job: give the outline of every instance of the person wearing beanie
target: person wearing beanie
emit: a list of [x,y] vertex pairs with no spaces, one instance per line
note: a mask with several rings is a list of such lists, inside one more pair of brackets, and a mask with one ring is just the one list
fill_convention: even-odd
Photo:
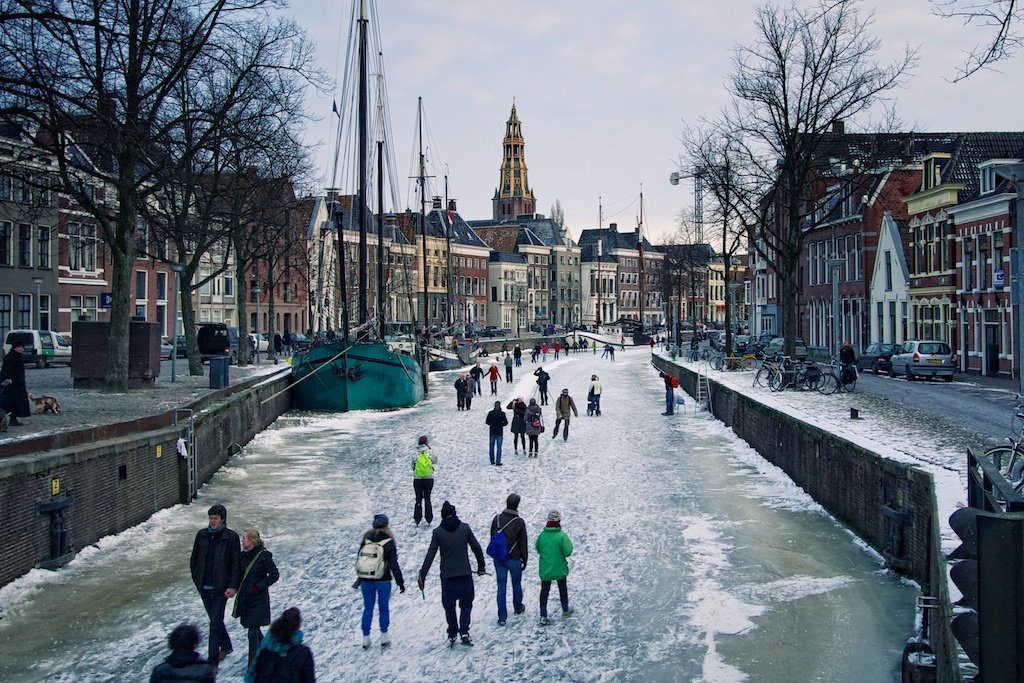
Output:
[[566,559],[573,553],[573,544],[561,528],[561,515],[556,509],[549,512],[546,526],[538,536],[535,545],[538,556],[539,575],[541,580],[540,603],[540,625],[549,625],[550,621],[547,614],[547,604],[552,580],[557,582],[563,616],[567,617],[575,611],[569,606],[567,587],[568,564]]
[[525,412],[525,433],[529,440],[528,451],[528,457],[538,457],[539,453],[539,447],[538,438],[540,433],[544,430],[542,410],[535,399],[531,398]]
[[588,404],[587,415],[600,416],[600,401],[602,390],[602,386],[597,374],[592,374],[591,381],[588,392]]
[[536,382],[539,389],[540,401],[540,405],[546,405],[548,402],[548,383],[550,380],[550,375],[541,367],[534,371],[534,374],[537,378]]
[[392,578],[398,587],[401,594],[405,592],[404,578],[399,563],[397,550],[394,536],[389,527],[389,518],[384,514],[376,514],[373,518],[371,529],[364,533],[359,546],[361,555],[364,547],[370,543],[378,546],[375,551],[382,551],[385,564],[383,574],[379,579],[361,577],[357,579],[363,598],[363,610],[361,623],[362,639],[362,648],[367,649],[371,643],[370,634],[375,603],[378,605],[379,617],[378,622],[381,634],[380,643],[382,647],[388,647],[391,641],[388,631],[390,623],[390,612],[389,607],[392,590]]
[[553,439],[558,437],[560,424],[564,421],[563,441],[567,441],[570,421],[570,411],[573,415],[578,417],[578,412],[573,399],[569,394],[569,390],[565,387],[562,391],[555,404],[556,420],[553,432]]
[[195,538],[190,560],[191,575],[210,620],[208,644],[208,660],[215,666],[234,650],[224,623],[224,616],[227,600],[235,597],[240,581],[240,540],[237,534],[226,526],[227,510],[222,504],[214,504],[208,511],[209,526],[198,531]]
[[506,509],[493,518],[489,533],[492,537],[500,531],[505,537],[509,556],[503,561],[494,560],[495,571],[497,583],[497,599],[498,625],[505,625],[508,617],[506,597],[508,578],[512,580],[512,598],[514,614],[519,615],[525,612],[521,577],[527,566],[528,550],[528,541],[525,521],[517,514],[521,498],[517,493],[510,493],[506,501]]
[[469,647],[473,645],[469,633],[474,592],[474,585],[468,554],[471,549],[477,561],[477,574],[482,575],[486,573],[483,551],[469,526],[457,518],[455,506],[446,500],[441,507],[441,524],[433,530],[430,545],[418,575],[418,586],[423,591],[425,584],[425,579],[436,554],[440,551],[441,598],[446,617],[449,645],[454,646],[457,637],[461,636],[461,642]]
[[258,531],[254,529],[247,529],[240,535],[243,549],[240,555],[240,566],[242,573],[239,589],[235,596],[235,604],[231,615],[238,618],[242,627],[248,630],[248,663],[252,662],[263,639],[261,627],[271,624],[271,612],[269,587],[278,581],[280,575],[271,553],[265,546]]
[[434,483],[434,468],[437,463],[437,458],[433,453],[429,445],[427,435],[419,436],[417,451],[412,460],[412,466],[414,473],[414,493],[415,497],[414,512],[414,522],[418,525],[423,518],[428,525],[432,523],[433,517],[431,494]]
[[493,409],[486,415],[485,422],[489,428],[489,456],[490,464],[498,466],[502,466],[501,459],[504,427],[508,424],[508,419],[502,409],[500,401],[495,401]]

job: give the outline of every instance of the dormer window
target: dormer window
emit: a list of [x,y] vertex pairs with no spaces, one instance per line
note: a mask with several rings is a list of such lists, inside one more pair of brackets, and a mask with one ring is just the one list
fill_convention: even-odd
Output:
[[994,166],[980,168],[980,193],[985,194],[992,193],[995,189],[996,176]]

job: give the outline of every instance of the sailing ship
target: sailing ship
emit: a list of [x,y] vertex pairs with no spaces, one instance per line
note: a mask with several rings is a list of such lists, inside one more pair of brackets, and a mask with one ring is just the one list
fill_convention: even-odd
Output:
[[[345,241],[340,237],[344,219],[338,212],[340,203],[334,200],[332,188],[325,204],[328,216],[328,229],[337,229],[338,261],[342,315],[340,336],[327,343],[317,344],[293,358],[292,367],[294,406],[299,409],[333,411],[393,409],[415,405],[424,397],[427,383],[418,351],[410,354],[384,340],[385,280],[383,270],[384,235],[383,214],[384,112],[382,87],[378,86],[377,151],[377,296],[375,315],[371,319],[368,308],[368,234],[370,228],[368,150],[369,143],[368,30],[367,0],[354,0],[353,15],[358,4],[358,19],[353,22],[354,34],[348,43],[356,50],[354,83],[346,77],[347,92],[355,92],[356,125],[357,193],[349,208],[348,219],[359,223],[357,296],[358,325],[350,330],[344,254]],[[337,146],[341,145],[344,118],[351,111],[343,98],[339,120]],[[337,171],[338,154],[336,150],[334,175]]]

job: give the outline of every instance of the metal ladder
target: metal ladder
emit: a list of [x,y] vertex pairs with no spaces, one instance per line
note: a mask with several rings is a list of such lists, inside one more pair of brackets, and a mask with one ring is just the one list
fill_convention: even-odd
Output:
[[711,407],[710,403],[711,399],[709,378],[708,373],[709,362],[705,360],[700,363],[698,370],[697,385],[697,395],[695,398],[695,413],[704,410],[711,412]]
[[195,447],[194,414],[191,409],[183,408],[175,409],[174,424],[179,425],[179,416],[187,416],[186,431],[184,436],[186,451],[186,478],[187,496],[189,501],[196,499],[198,488],[198,468]]

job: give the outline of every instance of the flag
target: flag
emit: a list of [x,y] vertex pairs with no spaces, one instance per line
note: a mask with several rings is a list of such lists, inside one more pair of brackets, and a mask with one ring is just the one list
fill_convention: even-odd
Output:
[[448,210],[447,215],[449,224],[453,224],[454,222],[453,215],[451,211],[452,210]]

